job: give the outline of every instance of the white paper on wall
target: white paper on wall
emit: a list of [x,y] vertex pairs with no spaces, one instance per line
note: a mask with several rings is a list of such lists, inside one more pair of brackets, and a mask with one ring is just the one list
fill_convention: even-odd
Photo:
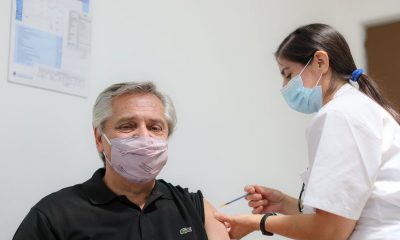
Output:
[[88,96],[88,88],[90,73],[91,43],[91,24],[90,0],[13,0],[13,8],[11,26],[9,68],[9,81],[84,97]]

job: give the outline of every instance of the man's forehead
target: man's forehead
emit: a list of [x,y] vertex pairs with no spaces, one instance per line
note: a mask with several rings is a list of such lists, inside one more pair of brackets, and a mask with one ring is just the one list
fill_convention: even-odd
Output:
[[140,97],[139,97],[135,99],[135,100],[132,104],[137,107],[155,107],[160,105],[160,100],[159,102],[158,98],[153,98],[153,97],[149,99],[150,98]]
[[113,99],[113,103],[114,103],[118,104],[123,103],[122,105],[124,105],[128,104],[132,106],[141,107],[154,107],[159,106],[163,107],[163,105],[160,99],[156,96],[152,94],[146,93],[148,94],[129,93],[131,94],[125,94],[118,96]]
[[138,114],[149,114],[155,117],[160,118],[164,118],[164,108],[162,103],[160,99],[156,96],[152,94],[127,94],[116,97],[113,101],[113,109],[114,115],[118,115],[120,117],[124,116],[125,117]]

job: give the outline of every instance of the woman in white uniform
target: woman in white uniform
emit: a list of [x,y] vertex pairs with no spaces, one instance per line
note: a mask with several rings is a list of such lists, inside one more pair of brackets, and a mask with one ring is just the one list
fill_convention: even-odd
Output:
[[375,82],[356,67],[347,43],[341,34],[331,27],[323,24],[311,24],[297,29],[284,39],[275,54],[283,79],[282,95],[290,107],[302,113],[312,113],[317,112],[306,132],[308,145],[309,163],[308,169],[302,176],[304,184],[299,199],[291,197],[275,189],[255,185],[245,187],[249,204],[253,209],[253,215],[229,216],[216,212],[216,218],[225,223],[229,230],[232,238],[241,238],[251,232],[260,230],[265,235],[279,234],[294,239],[350,239],[355,240],[390,239],[400,239],[400,116],[380,92]]

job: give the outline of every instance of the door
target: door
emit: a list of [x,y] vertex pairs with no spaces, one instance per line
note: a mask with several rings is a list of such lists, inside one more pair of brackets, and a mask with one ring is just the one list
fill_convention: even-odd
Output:
[[376,81],[384,94],[392,103],[398,112],[400,109],[400,21],[388,23],[367,27],[366,34],[366,47],[368,67],[368,75]]

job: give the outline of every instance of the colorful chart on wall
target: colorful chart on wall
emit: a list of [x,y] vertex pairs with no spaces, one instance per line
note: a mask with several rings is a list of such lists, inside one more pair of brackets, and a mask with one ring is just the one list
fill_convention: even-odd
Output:
[[9,81],[22,84],[46,89],[83,97],[87,97],[90,74],[91,44],[91,9],[89,0],[13,0],[13,4],[10,43],[9,68]]

